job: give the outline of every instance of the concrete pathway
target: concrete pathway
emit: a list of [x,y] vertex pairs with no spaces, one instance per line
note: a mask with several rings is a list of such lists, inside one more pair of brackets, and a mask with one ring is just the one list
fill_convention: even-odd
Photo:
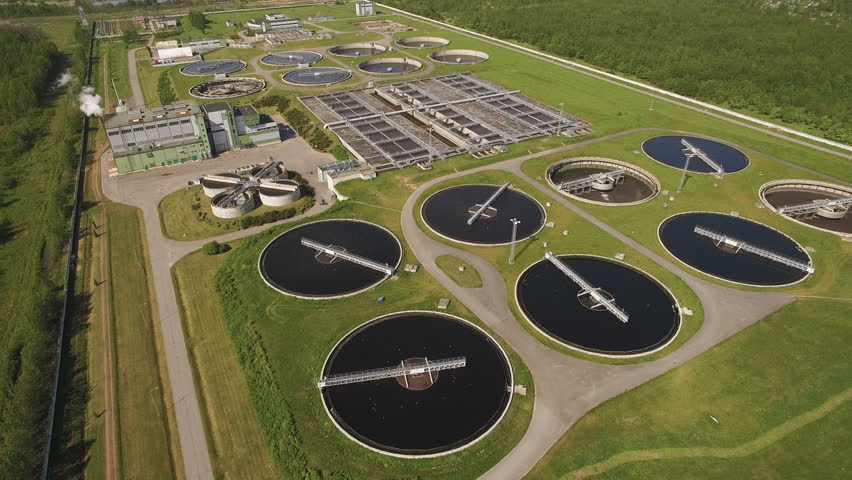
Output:
[[[321,213],[331,205],[331,193],[324,183],[319,182],[313,172],[316,166],[334,160],[330,155],[314,152],[302,139],[294,138],[280,144],[229,153],[211,160],[188,163],[178,166],[160,168],[124,176],[109,177],[108,161],[100,161],[103,194],[111,200],[137,207],[142,210],[158,313],[164,341],[164,354],[173,395],[173,402],[184,469],[188,480],[213,480],[213,473],[195,385],[171,275],[171,267],[179,259],[212,240],[226,242],[258,233],[269,228],[271,224],[255,227],[205,239],[184,242],[165,238],[162,234],[157,206],[164,196],[186,186],[188,181],[209,173],[215,173],[263,161],[269,156],[284,161],[287,167],[302,174],[316,191],[316,204],[302,215],[278,223],[282,223]],[[321,199],[327,199],[327,205],[321,205]]]
[[126,104],[130,107],[143,107],[145,102],[143,93],[139,81],[136,56],[136,51],[145,49],[147,47],[141,47],[127,51],[128,63],[129,79],[132,95],[130,98],[126,99]]
[[[543,152],[438,178],[424,184],[414,191],[406,203],[402,215],[402,229],[406,240],[423,267],[476,315],[493,329],[519,353],[529,368],[535,380],[536,396],[533,417],[529,428],[517,446],[481,478],[489,480],[521,479],[568,429],[571,425],[592,408],[683,363],[791,302],[794,298],[787,293],[767,292],[746,292],[723,287],[694,277],[667,260],[592,216],[556,193],[520,172],[520,166],[525,160],[547,154]],[[599,364],[567,356],[546,347],[525,331],[511,312],[504,279],[492,264],[471,253],[433,240],[418,227],[415,221],[413,207],[426,189],[446,180],[485,170],[504,170],[519,176],[553,199],[555,203],[570,209],[602,229],[601,235],[611,235],[633,248],[684,280],[700,299],[705,311],[703,327],[688,341],[673,353],[659,360],[640,364],[619,366]],[[461,288],[435,265],[435,258],[441,255],[452,255],[460,258],[477,269],[483,282],[482,289]],[[609,136],[555,149],[564,152],[584,144],[600,142],[613,137]],[[633,132],[623,132],[614,136],[620,136]]]

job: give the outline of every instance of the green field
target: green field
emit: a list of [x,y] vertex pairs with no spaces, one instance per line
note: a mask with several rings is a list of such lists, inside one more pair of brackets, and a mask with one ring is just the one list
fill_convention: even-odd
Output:
[[457,285],[467,288],[480,288],[483,284],[477,271],[473,267],[462,260],[456,257],[445,255],[435,258],[436,265],[454,281]]
[[[302,300],[282,295],[265,286],[257,273],[256,261],[261,249],[288,224],[250,238],[231,252],[216,276],[225,319],[207,307],[202,324],[201,316],[188,313],[196,302],[187,300],[206,291],[204,283],[184,281],[195,272],[212,272],[222,260],[192,256],[178,263],[174,271],[179,285],[187,331],[215,332],[208,322],[226,327],[247,381],[248,396],[254,408],[265,443],[272,453],[273,464],[281,478],[295,478],[312,469],[349,474],[353,478],[389,479],[401,477],[467,479],[482,473],[508,452],[525,430],[531,415],[534,389],[528,372],[517,356],[508,349],[517,382],[530,388],[527,396],[515,396],[506,416],[495,430],[476,445],[449,457],[431,460],[405,461],[370,452],[345,438],[328,419],[314,384],[329,349],[351,328],[382,314],[409,309],[434,310],[440,297],[452,299],[448,312],[476,321],[462,305],[440,287],[423,271],[416,273],[398,272],[399,278],[388,280],[366,293],[337,300],[321,301]],[[317,218],[357,218],[379,223],[392,231],[402,240],[396,215],[392,210],[375,208],[346,201]],[[202,349],[193,349],[196,374],[201,378],[219,374],[214,357]],[[208,425],[215,425],[230,410],[218,400],[204,401],[208,412]],[[226,433],[232,438],[257,437],[251,430],[255,425],[229,423],[229,428],[243,430]],[[217,469],[225,472],[238,467],[217,453]],[[246,402],[239,392],[226,393],[217,388],[211,395],[238,399],[235,404]],[[213,428],[213,444],[232,442]],[[404,252],[401,263],[417,263],[403,242]],[[327,311],[332,310],[353,314],[329,316]],[[382,304],[375,301],[380,295],[386,299]]]
[[254,210],[238,219],[221,219],[213,215],[210,204],[210,199],[205,196],[201,185],[183,188],[166,196],[159,202],[158,209],[162,232],[165,237],[178,240],[196,240],[242,229],[240,220],[289,209],[293,210],[295,215],[302,213],[313,205],[314,199],[310,196],[305,196],[287,207],[272,207],[261,205]]
[[852,421],[852,384],[852,360],[842,353],[852,333],[852,301],[799,300],[682,366],[605,403],[581,418],[525,478],[543,480],[577,478],[615,479],[750,478],[844,478],[852,466],[852,461],[845,451],[852,437],[847,425]]

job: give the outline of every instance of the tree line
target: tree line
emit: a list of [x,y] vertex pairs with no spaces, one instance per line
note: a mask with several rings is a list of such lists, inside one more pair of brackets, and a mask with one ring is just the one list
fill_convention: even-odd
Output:
[[829,139],[852,143],[852,64],[849,53],[852,43],[852,5],[848,2],[787,2],[791,6],[774,8],[762,1],[654,0],[627,2],[620,0],[505,0],[483,3],[476,0],[389,0],[390,5],[500,38],[526,43],[553,54],[576,59],[633,77],[672,91],[732,108],[758,113],[787,123],[805,125],[818,129]]

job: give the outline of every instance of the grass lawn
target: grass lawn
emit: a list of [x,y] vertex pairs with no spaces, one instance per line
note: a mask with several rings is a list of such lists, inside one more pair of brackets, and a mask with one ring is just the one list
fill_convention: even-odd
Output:
[[687,363],[599,406],[578,421],[526,477],[531,479],[596,478],[628,479],[735,478],[843,478],[852,467],[852,459],[845,451],[852,438],[848,425],[852,420],[851,358],[834,353],[844,351],[852,332],[852,303],[821,300],[799,300]]
[[[216,297],[214,276],[231,252],[213,256],[205,255],[197,251],[181,259],[173,268],[172,272],[183,324],[197,385],[204,385],[199,391],[201,410],[206,413],[204,417],[214,472],[217,478],[274,479],[276,475],[268,450],[264,444],[258,422],[248,396],[246,382],[239,362],[230,342],[219,302],[209,300]],[[229,243],[235,250],[241,243],[237,241]]]
[[[766,224],[787,234],[804,247],[812,247],[816,252],[810,253],[817,271],[804,281],[783,289],[799,294],[838,296],[849,296],[848,283],[839,280],[843,273],[852,270],[852,243],[842,241],[838,236],[813,229],[791,221],[763,207],[758,196],[759,187],[767,182],[778,179],[820,179],[795,167],[784,165],[752,152],[747,152],[751,162],[748,168],[738,173],[727,175],[720,181],[708,175],[688,175],[682,194],[674,194],[682,172],[660,164],[637,151],[645,139],[661,134],[660,132],[641,132],[572,150],[563,155],[553,155],[527,161],[523,166],[524,173],[546,185],[545,172],[552,163],[567,158],[585,156],[597,156],[630,162],[654,174],[661,183],[662,189],[670,192],[642,205],[627,207],[607,207],[576,201],[582,208],[663,256],[669,258],[691,273],[714,282],[731,286],[732,284],[703,275],[681,263],[667,253],[657,238],[657,226],[668,216],[687,211],[714,211],[723,213],[738,212],[740,216]],[[667,207],[662,209],[662,203],[667,203]],[[755,286],[754,290],[766,290]]]
[[481,279],[478,273],[473,267],[462,260],[453,256],[446,255],[435,258],[436,265],[452,279],[457,285],[467,288],[480,288],[482,285]]
[[[474,478],[489,468],[511,449],[525,431],[532,413],[533,389],[525,396],[515,396],[504,419],[492,433],[467,450],[441,459],[411,461],[398,459],[374,453],[346,439],[328,419],[315,385],[325,357],[337,341],[355,326],[382,314],[409,309],[434,310],[440,297],[453,299],[448,312],[483,325],[423,271],[416,273],[398,272],[399,278],[387,280],[370,291],[351,297],[325,301],[302,300],[282,295],[265,286],[257,271],[257,258],[264,246],[279,233],[303,221],[270,229],[249,239],[229,253],[217,276],[220,285],[229,285],[227,299],[223,300],[224,320],[216,320],[228,330],[248,384],[248,396],[251,400],[267,445],[274,444],[273,457],[282,478],[293,478],[312,468],[349,474],[353,478],[387,479],[414,476],[418,478],[465,479]],[[392,231],[403,243],[403,263],[417,263],[402,239],[396,212],[345,201],[317,218],[357,218],[381,224]],[[193,296],[204,298],[203,282],[181,282],[196,272],[212,272],[221,259],[194,256],[180,262],[175,269],[183,301]],[[206,327],[216,313],[209,308],[201,315],[183,314],[189,332],[204,330],[206,340],[214,330]],[[201,379],[220,374],[212,355],[194,354],[194,364]],[[532,379],[517,355],[505,346],[513,366],[516,383],[532,387]],[[210,400],[206,405],[211,424],[227,411]],[[257,426],[242,422],[230,424],[232,428],[248,429],[234,434],[239,437],[257,435],[248,430]],[[265,418],[292,418],[293,427],[265,422]],[[263,403],[264,394],[279,399],[274,405]],[[382,304],[375,301],[380,295],[386,298]],[[328,315],[331,311],[345,313]]]
[[109,277],[106,284],[110,290],[110,304],[114,349],[116,354],[115,381],[117,393],[121,471],[125,478],[163,478],[183,475],[177,439],[173,410],[165,366],[159,359],[162,338],[153,298],[145,246],[139,242],[144,238],[141,213],[138,209],[110,203],[104,205],[107,216],[106,234],[109,241]]
[[[314,201],[313,197],[305,196],[292,204],[285,207],[273,207],[261,205],[249,213],[237,219],[221,219],[213,215],[210,204],[210,199],[204,195],[202,186],[198,185],[180,189],[168,195],[161,200],[158,207],[162,232],[165,237],[177,240],[196,240],[242,229],[240,219],[260,216],[271,212],[293,208],[298,214],[311,207]],[[198,209],[194,209],[192,205],[201,205]]]

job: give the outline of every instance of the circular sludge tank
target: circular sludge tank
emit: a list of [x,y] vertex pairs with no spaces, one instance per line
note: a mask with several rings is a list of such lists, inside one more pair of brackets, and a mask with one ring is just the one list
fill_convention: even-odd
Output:
[[[735,283],[754,286],[783,286],[798,282],[811,273],[796,266],[812,266],[810,256],[797,242],[781,232],[758,222],[726,214],[706,212],[689,212],[674,215],[661,222],[658,231],[659,240],[668,252],[686,265],[707,275]],[[785,263],[751,251],[749,245],[756,247],[771,254],[780,255],[796,264]]]
[[259,92],[265,88],[265,81],[260,79],[245,77],[232,77],[219,80],[213,80],[193,86],[189,91],[190,95],[197,98],[208,99],[223,99],[232,98],[250,95]]
[[279,66],[290,67],[299,65],[312,64],[320,61],[323,57],[323,55],[319,53],[307,51],[287,51],[283,52],[271,53],[263,57],[260,61],[263,64],[269,66]]
[[232,173],[218,173],[218,174],[202,177],[200,181],[205,195],[210,198],[233,188],[236,183],[225,181],[221,181],[215,177],[222,177],[225,179],[232,179],[236,180],[241,179],[239,175]]
[[350,44],[345,44],[332,47],[327,51],[333,55],[348,57],[356,57],[376,55],[386,51],[388,47],[375,43],[352,43]]
[[841,202],[837,203],[833,201],[852,197],[852,187],[820,181],[811,180],[789,179],[769,182],[760,187],[759,194],[762,202],[777,213],[789,219],[817,229],[843,235],[852,235],[852,215],[849,211],[851,205]]
[[660,185],[654,174],[628,163],[605,158],[593,157],[581,157],[556,162],[548,168],[546,176],[549,184],[561,194],[586,202],[604,205],[637,205],[653,199],[660,192]]
[[232,59],[225,59],[221,60],[205,60],[189,64],[181,68],[180,72],[185,75],[192,76],[208,76],[233,73],[242,70],[246,67],[246,63],[240,60]]
[[288,205],[295,202],[301,198],[301,189],[298,183],[291,180],[280,179],[276,180],[263,180],[258,188],[259,196],[262,204],[268,206],[279,207]]
[[358,67],[362,71],[373,74],[400,74],[413,72],[422,68],[422,63],[413,59],[405,58],[381,58],[379,59],[367,60],[359,64]]
[[645,355],[658,351],[673,341],[680,329],[681,321],[678,303],[668,289],[647,273],[623,263],[600,257],[580,255],[562,255],[555,257],[596,289],[596,293],[611,301],[627,315],[625,322],[604,307],[549,260],[543,259],[529,266],[516,281],[516,297],[518,306],[527,320],[544,335],[569,348],[596,355],[612,357],[629,357]]
[[421,206],[421,217],[426,225],[437,234],[445,238],[462,243],[477,245],[505,245],[512,241],[512,218],[521,221],[517,226],[517,242],[533,236],[544,226],[546,215],[541,205],[534,199],[528,195],[510,187],[501,193],[477,218],[472,224],[467,224],[471,217],[501,186],[497,185],[472,184],[449,187],[432,194]]
[[251,212],[255,207],[255,202],[254,197],[251,191],[243,191],[233,197],[230,190],[218,194],[211,199],[211,206],[212,212],[216,217],[228,219],[232,218],[236,218]]
[[429,54],[429,58],[440,63],[453,64],[474,64],[483,62],[489,59],[491,57],[486,53],[481,51],[464,49],[450,49],[433,52]]
[[336,67],[310,67],[291,71],[283,75],[282,78],[285,82],[293,85],[306,86],[315,86],[335,84],[346,80],[350,78],[352,74],[349,70]]
[[339,219],[313,222],[296,227],[283,233],[270,242],[261,253],[258,267],[263,280],[272,288],[284,294],[309,299],[325,299],[354,295],[375,286],[390,276],[386,273],[333,255],[323,253],[302,243],[303,238],[329,246],[337,251],[348,252],[395,270],[401,259],[402,251],[400,243],[392,233],[384,228],[374,224],[356,220]]
[[383,454],[411,458],[446,455],[468,447],[488,434],[502,419],[511,401],[513,381],[511,365],[506,354],[493,338],[477,326],[461,318],[434,312],[413,311],[389,314],[367,322],[350,332],[332,349],[322,369],[323,378],[359,371],[406,366],[422,366],[443,361],[447,365],[464,357],[464,365],[440,370],[393,376],[376,380],[326,386],[321,387],[322,401],[331,420],[347,437],[365,447]]
[[409,48],[427,49],[444,47],[451,42],[447,39],[439,37],[425,36],[414,36],[397,39],[396,44],[402,47]]
[[[723,168],[726,174],[738,172],[748,167],[750,162],[746,154],[734,147],[721,142],[704,138],[685,135],[664,135],[650,138],[644,141],[641,147],[646,156],[665,165],[682,170],[687,161],[683,151],[685,147],[682,142],[685,140],[708,155],[712,160]],[[715,169],[705,162],[697,158],[693,158],[689,160],[688,172],[711,174],[715,173]]]

